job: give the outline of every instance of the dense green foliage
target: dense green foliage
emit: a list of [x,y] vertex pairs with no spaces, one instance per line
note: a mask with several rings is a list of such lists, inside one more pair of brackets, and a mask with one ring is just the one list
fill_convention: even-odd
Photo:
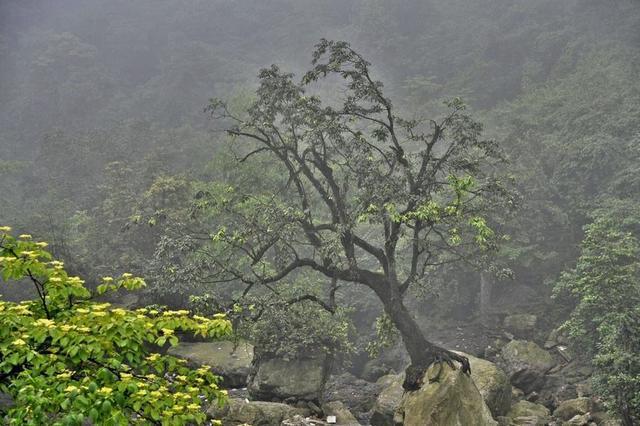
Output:
[[612,201],[607,207],[595,213],[594,221],[586,227],[580,255],[575,268],[562,274],[556,286],[558,294],[568,292],[577,299],[577,304],[568,321],[564,325],[578,350],[592,360],[596,370],[594,377],[595,389],[604,399],[610,409],[620,415],[626,425],[638,424],[640,418],[640,205],[628,202]]
[[[177,331],[188,332],[207,338],[221,337],[230,334],[231,325],[222,313],[212,319],[189,315],[189,311],[156,311],[143,308],[131,311],[94,301],[80,278],[68,275],[62,262],[51,259],[44,242],[35,242],[26,234],[15,238],[9,234],[10,228],[0,227],[0,272],[4,281],[14,280],[37,287],[38,299],[19,303],[0,301],[0,389],[13,396],[16,405],[8,411],[9,424],[35,424],[80,425],[86,420],[103,425],[204,423],[203,403],[224,403],[226,393],[217,387],[218,378],[205,366],[197,370],[188,369],[182,360],[152,352],[150,348],[178,344]],[[97,290],[100,294],[122,288],[130,290],[138,289],[145,285],[143,280],[126,273],[117,278],[105,277]]]

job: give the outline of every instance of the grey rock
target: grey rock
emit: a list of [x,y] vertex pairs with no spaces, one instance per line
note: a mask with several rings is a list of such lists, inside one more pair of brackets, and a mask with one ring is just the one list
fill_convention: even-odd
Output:
[[402,385],[404,379],[404,375],[389,375],[379,378],[378,383],[384,388],[379,394],[373,407],[372,414],[370,421],[372,426],[392,426],[397,423],[394,420],[394,416],[401,403],[404,392]]
[[590,425],[591,421],[590,416],[589,414],[580,414],[574,416],[568,420],[562,423],[562,426],[586,426]]
[[226,388],[239,388],[246,387],[247,383],[247,379],[250,372],[254,353],[253,346],[245,342],[236,343],[231,341],[217,341],[211,342],[180,343],[178,346],[173,347],[168,350],[168,354],[187,360],[189,365],[193,367],[198,367],[202,365],[209,365],[214,373],[220,375],[223,379],[222,386]]
[[268,426],[279,425],[286,419],[292,418],[297,415],[304,417],[309,415],[308,410],[304,410],[280,403],[260,401],[249,401],[240,399],[230,398],[225,406],[219,408],[216,403],[210,407],[207,411],[208,416],[213,419],[222,420],[223,424],[233,426],[245,424],[249,424],[255,426]]
[[552,356],[546,351],[533,342],[520,340],[515,340],[510,342],[501,349],[501,363],[509,376],[511,384],[521,389],[526,393],[540,390],[544,384],[544,376],[555,364]]
[[513,405],[506,417],[509,419],[509,426],[543,426],[548,424],[551,419],[549,410],[542,405],[522,400]]
[[393,373],[393,369],[377,360],[370,360],[366,362],[366,363],[361,374],[360,375],[363,379],[371,382],[375,382],[379,378],[385,375]]
[[550,374],[545,377],[543,388],[539,390],[538,397],[536,402],[540,403],[548,407],[556,407],[563,401],[572,399],[577,397],[575,386],[574,386],[567,382],[567,378],[560,372],[555,374]]
[[554,411],[553,413],[554,417],[567,421],[571,419],[576,416],[583,415],[591,411],[593,405],[591,399],[586,397],[580,397],[578,398],[562,401]]
[[315,420],[309,419],[311,418],[306,418],[300,415],[296,415],[291,418],[283,420],[280,426],[314,426],[323,425],[326,423]]
[[567,346],[569,342],[568,338],[565,332],[559,328],[555,328],[557,329],[552,330],[546,340],[544,344],[544,349],[550,349],[558,345],[562,345]]
[[262,360],[256,367],[255,373],[250,375],[248,389],[250,395],[254,398],[260,400],[285,400],[291,398],[297,400],[317,401],[321,399],[326,381],[327,375],[327,366],[324,358],[304,358],[291,360],[277,359]]

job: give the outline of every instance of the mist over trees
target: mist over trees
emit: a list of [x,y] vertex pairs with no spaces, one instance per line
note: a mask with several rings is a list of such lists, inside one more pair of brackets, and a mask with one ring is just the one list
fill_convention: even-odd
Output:
[[[69,276],[80,275],[94,292],[105,276],[130,272],[147,280],[135,307],[157,304],[209,316],[224,311],[232,322],[236,338],[255,343],[255,359],[302,359],[313,353],[326,353],[335,369],[365,377],[374,363],[380,371],[400,371],[408,361],[397,342],[416,339],[409,353],[412,363],[430,364],[436,353],[417,355],[428,344],[446,348],[436,359],[467,359],[448,350],[459,349],[484,357],[497,332],[504,341],[502,321],[510,314],[536,315],[536,331],[527,338],[543,344],[550,332],[564,324],[562,345],[570,345],[591,370],[596,397],[627,426],[639,421],[640,377],[637,301],[639,290],[637,207],[640,195],[640,3],[628,0],[508,1],[295,0],[109,1],[4,0],[0,2],[0,224],[45,242],[54,258],[64,261]],[[3,299],[17,301],[38,296],[32,285],[2,284]],[[483,337],[463,344],[444,324]],[[558,402],[539,389],[537,402],[557,409]],[[385,305],[387,299],[407,306],[406,321],[393,317],[403,310]],[[353,275],[357,267],[371,276],[369,280]],[[399,291],[392,297],[380,296],[391,287]],[[109,301],[129,300],[116,291]]]

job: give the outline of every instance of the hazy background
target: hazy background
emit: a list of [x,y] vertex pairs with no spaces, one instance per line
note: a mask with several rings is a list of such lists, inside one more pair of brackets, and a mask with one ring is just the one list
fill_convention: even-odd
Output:
[[[132,226],[133,219],[163,205],[174,219],[184,217],[199,183],[228,179],[255,185],[250,172],[240,179],[203,109],[210,97],[241,99],[254,87],[257,70],[274,62],[297,72],[308,66],[313,45],[322,37],[345,40],[372,62],[376,77],[383,81],[399,109],[415,115],[438,115],[444,98],[462,96],[491,135],[499,139],[510,154],[512,174],[522,196],[522,210],[501,227],[513,237],[501,257],[516,273],[506,293],[531,302],[549,293],[548,283],[573,260],[590,212],[609,197],[638,197],[638,118],[640,114],[640,16],[638,2],[619,0],[568,0],[380,1],[134,0],[0,0],[0,221],[50,241],[53,252],[91,280],[115,269],[145,274],[151,282],[163,282],[163,261],[176,255],[166,238],[180,232],[168,225]],[[446,304],[468,316],[477,304],[478,274],[462,269],[446,274]]]

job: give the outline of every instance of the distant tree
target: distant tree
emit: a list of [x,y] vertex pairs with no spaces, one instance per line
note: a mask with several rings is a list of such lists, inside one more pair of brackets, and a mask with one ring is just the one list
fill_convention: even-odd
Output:
[[564,326],[576,347],[593,363],[595,370],[593,378],[594,389],[603,399],[610,410],[621,417],[625,426],[636,425],[640,420],[640,223],[640,209],[636,202],[609,201],[606,209],[596,211],[593,222],[585,227],[586,233],[575,268],[563,273],[555,288],[556,294],[569,293],[577,299],[577,303],[569,319]]
[[[485,215],[490,210],[506,206],[513,201],[495,170],[504,160],[495,142],[481,139],[482,126],[465,113],[465,106],[458,98],[448,103],[449,111],[442,120],[407,119],[398,115],[389,98],[384,95],[382,83],[373,79],[369,64],[345,42],[321,40],[313,54],[313,68],[305,74],[300,83],[274,65],[261,71],[255,100],[245,113],[235,113],[222,101],[212,100],[208,108],[214,118],[227,123],[226,133],[245,144],[243,162],[257,155],[267,155],[284,171],[283,185],[269,193],[246,195],[229,188],[209,195],[205,205],[227,212],[227,222],[213,237],[214,247],[207,259],[211,266],[210,282],[237,280],[247,285],[246,291],[258,285],[271,286],[304,269],[330,280],[367,286],[379,297],[386,313],[400,333],[411,358],[414,371],[420,371],[434,361],[461,362],[464,370],[469,371],[468,359],[429,342],[403,302],[411,285],[426,280],[441,265],[459,261],[470,262],[474,256],[495,246],[497,235],[488,225]],[[308,93],[316,82],[332,83],[342,79],[347,82],[333,99],[323,101],[319,94]]]
[[[608,197],[626,198],[635,196],[640,190],[638,167],[640,163],[640,137],[637,124],[637,107],[640,103],[640,93],[637,89],[637,65],[627,62],[636,50],[617,46],[594,44],[588,51],[581,55],[569,72],[564,72],[551,84],[545,84],[530,88],[526,94],[494,111],[499,120],[494,127],[503,133],[497,138],[510,141],[506,149],[512,164],[511,171],[517,178],[518,190],[525,195],[519,214],[509,225],[508,232],[512,236],[511,264],[519,281],[538,287],[541,293],[548,289],[537,284],[554,280],[565,267],[579,256],[579,246],[583,236],[583,227],[590,222],[589,213]],[[598,107],[593,107],[593,99],[597,99]]]

